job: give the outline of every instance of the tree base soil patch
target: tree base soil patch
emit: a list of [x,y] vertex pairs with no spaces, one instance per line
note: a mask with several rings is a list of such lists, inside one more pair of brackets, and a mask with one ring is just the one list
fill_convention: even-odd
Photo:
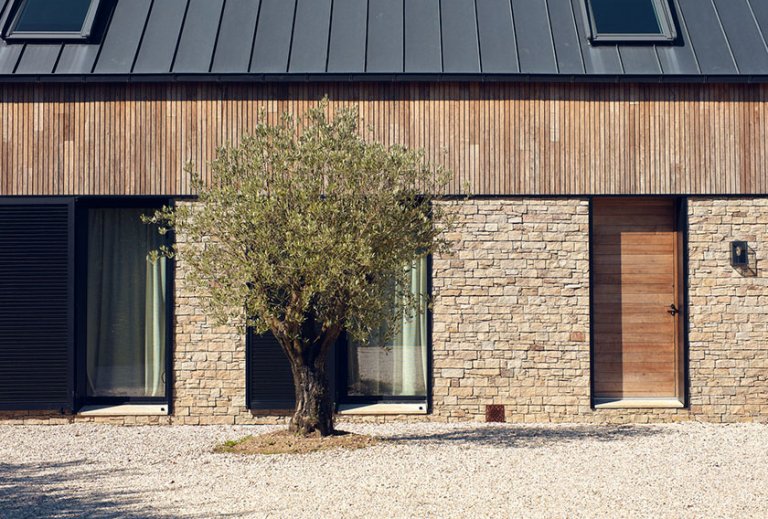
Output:
[[216,447],[214,451],[218,453],[253,454],[269,455],[274,454],[303,454],[338,449],[357,450],[379,444],[382,440],[371,436],[338,431],[332,435],[323,437],[318,434],[306,436],[298,436],[285,429],[256,436],[247,436],[241,439],[229,441]]

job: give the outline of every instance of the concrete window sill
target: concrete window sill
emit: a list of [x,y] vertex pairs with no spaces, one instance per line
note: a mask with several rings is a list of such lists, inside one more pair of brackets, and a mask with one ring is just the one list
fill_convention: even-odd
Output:
[[415,415],[427,413],[427,406],[426,402],[417,402],[415,403],[393,403],[371,404],[341,404],[338,408],[338,413],[342,415]]
[[168,405],[148,405],[126,404],[125,405],[103,406],[84,406],[77,414],[80,416],[116,416],[120,417],[125,416],[168,416]]
[[643,409],[666,408],[684,408],[684,403],[676,398],[630,398],[628,399],[596,399],[594,403],[595,409]]

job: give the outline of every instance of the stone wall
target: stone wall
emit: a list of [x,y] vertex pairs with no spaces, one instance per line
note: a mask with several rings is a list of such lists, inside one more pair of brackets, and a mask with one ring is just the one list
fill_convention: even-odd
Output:
[[[721,422],[752,421],[768,422],[768,275],[765,269],[768,234],[768,199],[717,199],[700,197],[689,199],[689,339],[690,409],[593,410],[590,406],[589,267],[589,200],[540,198],[474,199],[441,202],[456,216],[458,225],[449,236],[455,243],[454,253],[433,259],[433,413],[429,416],[342,418],[346,421],[425,420],[446,421],[483,420],[486,404],[504,404],[507,422],[552,422],[637,423],[694,420]],[[65,423],[69,421],[94,421],[116,423],[244,424],[285,422],[284,416],[251,413],[245,406],[245,340],[241,329],[214,325],[206,313],[201,297],[188,282],[188,268],[182,260],[177,262],[175,283],[174,414],[170,417],[87,418],[35,413],[0,413],[0,423]],[[729,265],[730,240],[749,240],[753,270],[740,272]],[[179,246],[190,247],[184,236],[178,236]]]
[[[725,422],[752,421],[768,422],[768,199],[728,199],[694,198],[689,201],[689,277],[690,319],[689,336],[691,413],[708,420]],[[730,266],[730,244],[731,240],[747,240],[750,247],[750,263],[755,266],[749,270],[737,270]]]
[[508,421],[564,421],[590,413],[589,339],[589,205],[586,199],[492,199],[447,202],[449,210],[457,216],[458,226],[449,236],[456,244],[453,254],[433,258],[433,284],[436,296],[433,315],[434,413],[448,420],[483,420],[486,404],[504,404]]

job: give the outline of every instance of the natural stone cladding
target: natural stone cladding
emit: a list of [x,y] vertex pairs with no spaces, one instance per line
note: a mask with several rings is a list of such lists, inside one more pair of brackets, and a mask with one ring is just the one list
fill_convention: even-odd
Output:
[[[689,338],[691,414],[711,421],[730,422],[751,421],[768,422],[768,269],[768,199],[730,199],[694,198],[689,201],[689,309],[690,315]],[[749,241],[750,262],[754,267],[747,271],[736,270],[730,264],[730,243],[733,239]]]
[[507,421],[572,421],[583,415],[590,416],[589,339],[589,205],[587,199],[491,199],[446,202],[446,209],[457,218],[457,227],[447,236],[454,244],[453,253],[433,258],[433,284],[435,296],[432,333],[434,378],[433,406],[435,415],[448,420],[483,420],[486,404],[505,404]]
[[[503,404],[509,422],[645,423],[690,420],[718,422],[768,421],[768,276],[765,269],[768,238],[768,198],[719,199],[697,196],[688,200],[689,387],[690,407],[685,409],[594,410],[590,407],[589,202],[586,198],[461,199],[440,202],[456,217],[456,227],[446,236],[455,244],[451,253],[434,257],[432,274],[434,293],[432,340],[433,374],[432,415],[419,416],[339,418],[343,421],[433,420],[438,421],[483,421],[487,404]],[[29,412],[0,414],[0,423],[65,423],[73,420],[133,424],[236,424],[284,422],[286,417],[248,411],[245,406],[245,343],[243,331],[233,326],[215,326],[206,314],[202,297],[188,282],[189,269],[182,259],[176,264],[173,416],[167,417],[86,418]],[[731,240],[748,240],[753,270],[737,271],[729,265]],[[182,251],[191,245],[183,235],[176,238]]]

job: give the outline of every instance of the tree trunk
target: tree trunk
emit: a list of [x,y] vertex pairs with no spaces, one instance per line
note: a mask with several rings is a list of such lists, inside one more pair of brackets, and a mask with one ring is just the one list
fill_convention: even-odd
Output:
[[307,435],[317,432],[322,436],[327,436],[333,434],[333,406],[325,370],[325,356],[321,354],[315,359],[307,359],[303,356],[290,358],[295,387],[296,401],[296,408],[289,427],[290,431],[299,435]]

